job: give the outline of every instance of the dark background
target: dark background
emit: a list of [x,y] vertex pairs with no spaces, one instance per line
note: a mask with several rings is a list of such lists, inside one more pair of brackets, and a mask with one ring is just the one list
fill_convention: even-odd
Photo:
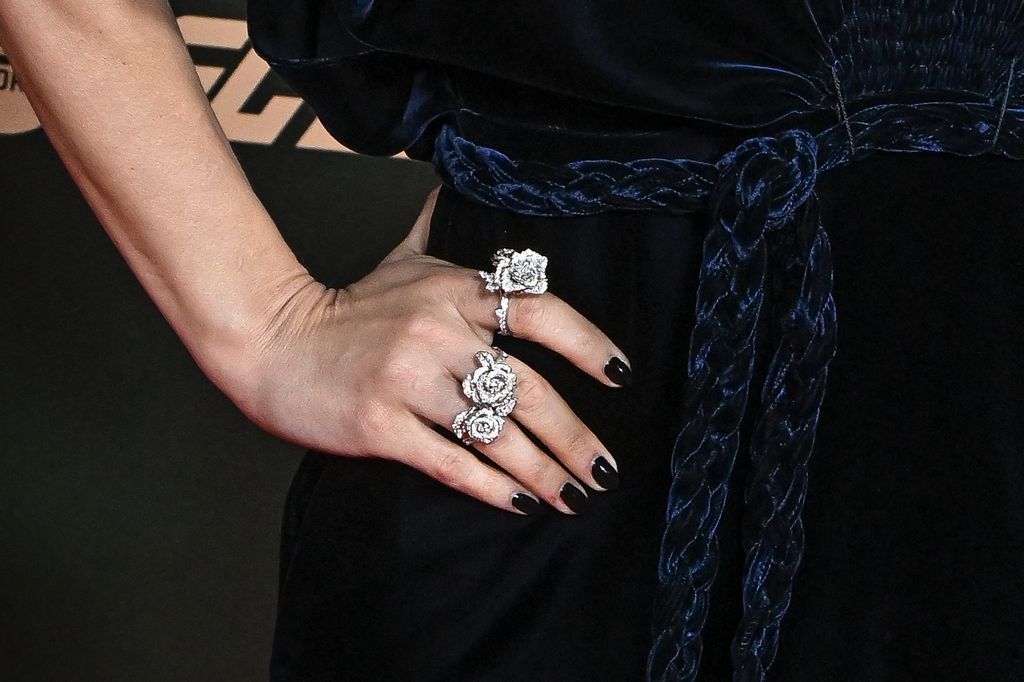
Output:
[[[274,613],[280,516],[289,481],[303,451],[257,429],[205,378],[135,279],[92,214],[41,130],[0,136],[0,676],[4,680],[265,680]],[[365,274],[408,231],[436,177],[429,165],[400,158],[375,158],[295,147],[315,115],[304,105],[272,144],[232,143],[251,181],[297,254],[318,278],[340,286]],[[244,1],[172,2],[176,13],[243,19]],[[194,60],[232,69],[249,50],[193,48]],[[273,75],[261,84],[242,110],[258,112],[271,95],[288,92]]]

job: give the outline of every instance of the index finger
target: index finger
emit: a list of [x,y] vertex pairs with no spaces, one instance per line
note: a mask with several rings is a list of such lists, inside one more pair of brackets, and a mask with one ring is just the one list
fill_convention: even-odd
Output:
[[[537,342],[559,353],[585,372],[608,386],[619,387],[628,385],[632,382],[631,364],[626,355],[601,329],[561,298],[549,291],[539,294],[510,294],[508,309],[507,324],[511,336]],[[493,331],[498,329],[496,310],[500,304],[500,294],[487,290],[477,271],[466,270],[468,290],[459,309],[464,319],[472,325]]]

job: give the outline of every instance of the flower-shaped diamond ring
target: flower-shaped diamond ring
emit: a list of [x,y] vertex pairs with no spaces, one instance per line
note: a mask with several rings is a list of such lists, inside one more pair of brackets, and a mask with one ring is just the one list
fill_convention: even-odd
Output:
[[516,402],[515,393],[517,378],[510,365],[503,360],[508,357],[507,352],[495,347],[497,357],[489,351],[478,351],[475,357],[480,366],[464,378],[462,384],[464,394],[474,403],[473,407],[459,413],[453,422],[452,428],[456,435],[467,444],[477,441],[489,444],[499,434],[504,422],[504,418],[514,409]]
[[507,322],[510,294],[543,294],[547,289],[548,284],[546,274],[548,258],[531,249],[518,251],[508,248],[501,248],[492,255],[491,261],[495,268],[494,272],[478,271],[485,282],[487,291],[498,291],[501,296],[500,305],[495,311],[499,324],[498,334],[511,335]]

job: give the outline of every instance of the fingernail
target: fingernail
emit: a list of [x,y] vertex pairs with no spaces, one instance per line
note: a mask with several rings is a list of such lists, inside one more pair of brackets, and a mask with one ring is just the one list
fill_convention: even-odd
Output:
[[579,514],[583,513],[587,509],[588,499],[585,493],[578,487],[571,482],[567,482],[562,487],[560,491],[560,497],[565,503],[574,513]]
[[619,487],[619,476],[618,472],[612,463],[604,455],[599,455],[593,460],[592,467],[592,474],[595,481],[606,490],[611,490]]
[[629,367],[619,357],[612,357],[604,367],[604,372],[609,379],[620,386],[629,386],[632,382],[632,373]]
[[538,499],[530,494],[521,492],[517,492],[512,495],[511,502],[514,508],[526,515],[532,515],[540,512],[542,508]]

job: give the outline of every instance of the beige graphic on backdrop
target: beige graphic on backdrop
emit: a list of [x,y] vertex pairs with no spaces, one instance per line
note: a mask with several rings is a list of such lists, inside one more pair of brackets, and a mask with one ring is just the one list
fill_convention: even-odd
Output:
[[39,124],[38,120],[26,97],[22,91],[18,80],[0,47],[0,134],[22,133],[38,128]]
[[[211,105],[228,138],[233,141],[260,144],[273,144],[284,128],[302,106],[301,98],[287,95],[273,95],[259,113],[248,113],[241,110],[245,102],[270,73],[270,67],[249,47],[246,23],[242,20],[185,14],[177,19],[186,44],[234,51],[243,54],[235,68],[196,64],[196,71],[207,94],[223,81],[218,92],[211,100]],[[38,129],[40,125],[0,45],[0,134],[18,134]],[[351,152],[329,134],[316,118],[295,145],[300,148],[342,152]],[[392,158],[408,158],[403,152]]]

